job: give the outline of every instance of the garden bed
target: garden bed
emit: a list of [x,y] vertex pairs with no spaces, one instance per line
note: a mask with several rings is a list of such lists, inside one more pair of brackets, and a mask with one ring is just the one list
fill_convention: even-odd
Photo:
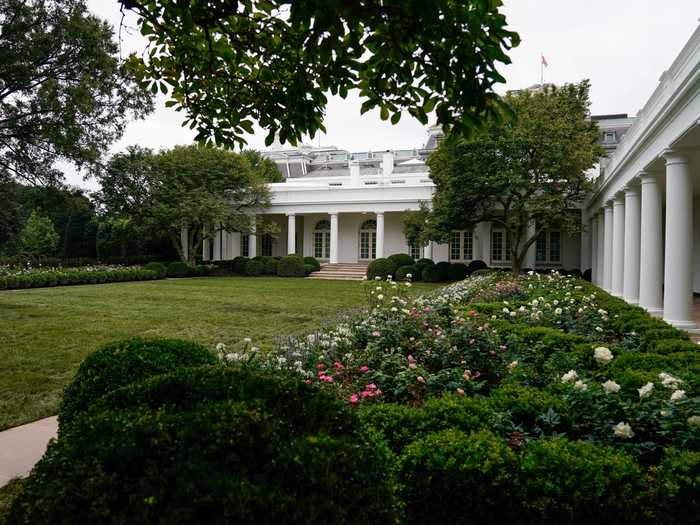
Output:
[[[75,384],[110,374],[81,406],[90,408],[63,420],[60,439],[39,465],[14,512],[15,524],[23,517],[43,524],[66,508],[86,519],[98,512],[116,513],[127,521],[169,515],[168,483],[156,474],[176,460],[178,470],[207,476],[187,488],[185,502],[178,500],[179,515],[212,516],[247,510],[240,522],[265,522],[264,516],[287,516],[288,523],[366,522],[370,507],[377,523],[694,523],[700,504],[700,355],[686,334],[581,280],[556,274],[520,276],[493,274],[471,278],[418,299],[408,295],[411,283],[365,282],[370,311],[308,336],[282,338],[274,351],[260,351],[249,341],[216,346],[220,364],[180,369],[130,385],[131,375],[114,366],[79,373]],[[151,507],[120,508],[119,501],[161,493]],[[298,501],[301,494],[315,494],[294,512],[285,502]],[[88,508],[87,501],[109,493],[100,509]],[[233,487],[248,487],[232,500],[224,495]],[[90,486],[91,494],[73,491],[69,487]],[[224,428],[248,428],[245,432],[226,432]],[[109,459],[118,450],[120,462]]]

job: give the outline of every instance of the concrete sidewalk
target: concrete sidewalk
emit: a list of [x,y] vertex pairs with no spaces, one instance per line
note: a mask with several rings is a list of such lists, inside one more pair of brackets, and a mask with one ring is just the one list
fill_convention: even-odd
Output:
[[57,435],[57,417],[54,416],[0,432],[0,486],[3,486],[12,479],[18,477],[26,477],[37,461],[43,456],[49,440]]

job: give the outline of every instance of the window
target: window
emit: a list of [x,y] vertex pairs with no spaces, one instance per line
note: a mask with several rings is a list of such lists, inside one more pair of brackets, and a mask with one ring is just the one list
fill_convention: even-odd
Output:
[[266,234],[262,236],[261,243],[261,256],[272,256],[272,234]]
[[506,263],[510,261],[510,238],[503,229],[496,229],[492,231],[491,238],[491,261],[497,263]]
[[241,233],[241,255],[245,257],[249,257],[249,235]]
[[376,258],[376,220],[368,220],[361,225],[360,232],[360,241],[359,258],[362,260],[370,260]]
[[415,242],[411,243],[407,243],[409,244],[409,253],[411,257],[415,260],[417,260],[421,258],[421,252],[419,243]]
[[606,131],[604,132],[603,141],[605,143],[612,143],[616,142],[616,132],[614,131]]
[[469,261],[473,259],[473,232],[470,230],[466,231],[455,231],[451,232],[450,243],[450,260],[460,261],[464,260]]
[[314,232],[314,257],[318,259],[330,259],[330,222],[327,220],[322,220],[316,224]]
[[536,262],[539,264],[557,264],[561,262],[561,233],[557,230],[548,230],[543,232],[538,236],[536,246]]

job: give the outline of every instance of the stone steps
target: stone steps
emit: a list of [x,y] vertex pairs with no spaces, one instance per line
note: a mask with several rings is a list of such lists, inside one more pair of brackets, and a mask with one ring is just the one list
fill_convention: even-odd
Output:
[[339,280],[361,280],[366,276],[367,264],[347,263],[339,263],[337,264],[324,264],[319,271],[311,273],[308,278],[312,279]]

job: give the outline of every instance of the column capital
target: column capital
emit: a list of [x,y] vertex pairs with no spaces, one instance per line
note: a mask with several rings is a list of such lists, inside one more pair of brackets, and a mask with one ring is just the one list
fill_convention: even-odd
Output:
[[642,185],[653,184],[658,184],[658,172],[647,170],[641,170],[638,174],[639,179]]
[[632,181],[626,185],[624,189],[624,193],[626,196],[629,195],[638,195],[640,192],[640,186],[638,183],[639,181],[635,177],[634,182]]
[[616,193],[612,201],[614,206],[617,206],[624,205],[625,192],[624,190]]
[[674,164],[688,164],[689,160],[688,155],[686,150],[682,148],[667,148],[661,153],[661,157],[665,160],[667,166]]
[[296,213],[294,212],[289,212],[291,213],[286,213],[286,216],[289,217],[295,217],[296,215]]
[[604,210],[612,210],[612,208],[614,204],[614,198],[606,201],[603,207]]

